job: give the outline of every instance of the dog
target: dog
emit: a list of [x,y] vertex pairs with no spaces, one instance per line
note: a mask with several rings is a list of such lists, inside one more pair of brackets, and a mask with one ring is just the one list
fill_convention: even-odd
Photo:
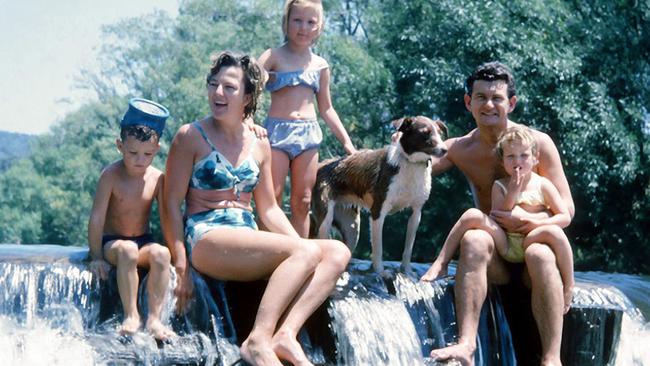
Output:
[[325,160],[319,164],[312,202],[313,226],[319,238],[328,238],[332,227],[336,228],[352,252],[355,248],[359,239],[360,207],[369,210],[371,219],[372,268],[384,277],[390,276],[384,270],[382,259],[382,232],[385,216],[409,207],[413,210],[408,223],[401,268],[405,272],[412,273],[410,263],[416,232],[420,222],[422,207],[428,198],[431,190],[431,156],[440,157],[446,154],[447,149],[441,135],[447,134],[447,127],[442,121],[420,116],[403,118],[392,122],[401,134],[395,142],[381,149],[373,150],[362,150],[347,157]]

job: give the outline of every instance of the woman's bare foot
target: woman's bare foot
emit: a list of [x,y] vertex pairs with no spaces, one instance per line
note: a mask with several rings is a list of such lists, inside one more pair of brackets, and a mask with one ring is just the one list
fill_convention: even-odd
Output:
[[259,340],[250,335],[242,344],[240,348],[240,354],[243,360],[255,366],[283,366],[273,350],[269,342]]
[[161,323],[161,321],[157,319],[150,318],[148,319],[145,327],[148,332],[157,340],[163,341],[176,336],[175,332]]
[[288,361],[295,366],[313,366],[305,354],[300,344],[296,339],[296,336],[281,330],[274,335],[272,342],[273,346],[273,350],[280,359]]
[[140,318],[137,316],[132,316],[125,318],[119,330],[119,334],[124,335],[132,335],[137,332],[140,326]]
[[453,359],[458,361],[464,366],[474,366],[474,357],[475,347],[471,347],[465,343],[460,343],[443,348],[434,350],[433,350],[430,356],[436,360],[448,360]]
[[570,284],[572,285],[564,286],[563,292],[564,298],[564,314],[566,314],[569,310],[571,306],[573,295],[573,284]]

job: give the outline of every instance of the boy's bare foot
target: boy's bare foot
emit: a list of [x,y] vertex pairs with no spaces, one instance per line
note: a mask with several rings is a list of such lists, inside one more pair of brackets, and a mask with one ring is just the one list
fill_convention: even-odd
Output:
[[465,343],[460,343],[443,348],[434,350],[433,350],[430,356],[436,360],[448,360],[453,359],[458,361],[464,366],[474,366],[474,357],[475,347],[471,347]]
[[566,314],[569,310],[571,306],[573,295],[573,285],[568,285],[570,286],[564,286],[563,294],[564,296],[564,314]]
[[159,319],[148,319],[145,329],[157,340],[163,341],[176,336],[175,332],[166,326],[161,323]]
[[140,318],[138,317],[129,317],[125,318],[119,330],[119,334],[124,335],[132,335],[137,332],[140,326]]
[[280,359],[288,361],[295,366],[313,366],[305,354],[301,346],[294,336],[286,332],[280,331],[273,337],[272,344],[273,342],[273,350]]
[[269,342],[261,341],[250,336],[243,342],[240,348],[240,354],[243,360],[255,366],[282,366],[282,364],[273,350]]

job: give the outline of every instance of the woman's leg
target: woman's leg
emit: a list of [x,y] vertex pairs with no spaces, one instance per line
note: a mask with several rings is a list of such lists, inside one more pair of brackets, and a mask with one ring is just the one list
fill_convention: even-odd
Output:
[[291,195],[290,199],[291,211],[291,216],[290,220],[294,228],[302,238],[307,238],[309,234],[309,228],[310,224],[309,217],[310,207],[312,192],[316,179],[318,164],[318,149],[310,149],[295,157],[291,164]]
[[574,277],[573,256],[571,247],[569,241],[564,232],[559,226],[553,225],[546,225],[534,229],[525,236],[523,245],[525,249],[533,243],[540,243],[548,245],[553,251],[555,255],[558,268],[562,277],[564,300],[564,313],[568,312],[571,304],[574,284]]
[[297,335],[303,325],[308,318],[327,298],[331,293],[339,277],[345,270],[351,256],[349,249],[343,243],[333,240],[314,240],[321,248],[323,256],[314,273],[307,281],[287,310],[285,318],[273,338],[274,350],[279,357],[288,361],[295,365],[311,365],[297,341]]
[[221,227],[210,231],[203,236],[192,250],[192,264],[199,271],[215,279],[249,281],[268,277],[268,283],[260,303],[252,331],[241,347],[241,354],[246,361],[255,365],[281,365],[273,350],[272,338],[281,317],[315,271],[322,258],[321,248],[315,242],[273,233],[242,228],[229,228]]
[[287,176],[289,171],[290,162],[289,158],[287,154],[281,150],[277,149],[272,149],[272,179],[274,187],[274,192],[278,206],[283,207],[282,203],[283,199],[283,193]]

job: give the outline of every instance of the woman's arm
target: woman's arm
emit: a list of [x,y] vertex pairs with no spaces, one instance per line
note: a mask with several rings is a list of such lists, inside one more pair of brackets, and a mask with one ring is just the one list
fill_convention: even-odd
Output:
[[268,140],[257,140],[256,145],[256,157],[260,164],[260,176],[259,181],[253,193],[257,214],[265,226],[272,232],[279,233],[294,237],[299,237],[299,236],[281,209],[277,204],[274,194],[271,170],[271,149]]
[[166,180],[163,186],[162,224],[165,241],[170,251],[172,262],[179,277],[176,293],[178,297],[178,309],[183,310],[186,302],[192,292],[188,261],[185,252],[183,222],[181,206],[186,196],[194,162],[193,142],[190,132],[190,125],[184,125],[179,129],[172,142],[166,164]]
[[321,71],[320,82],[320,89],[317,95],[317,100],[319,112],[322,118],[338,140],[342,145],[347,154],[351,154],[357,151],[356,150],[339,117],[332,104],[329,85],[330,79],[330,71],[328,66]]

